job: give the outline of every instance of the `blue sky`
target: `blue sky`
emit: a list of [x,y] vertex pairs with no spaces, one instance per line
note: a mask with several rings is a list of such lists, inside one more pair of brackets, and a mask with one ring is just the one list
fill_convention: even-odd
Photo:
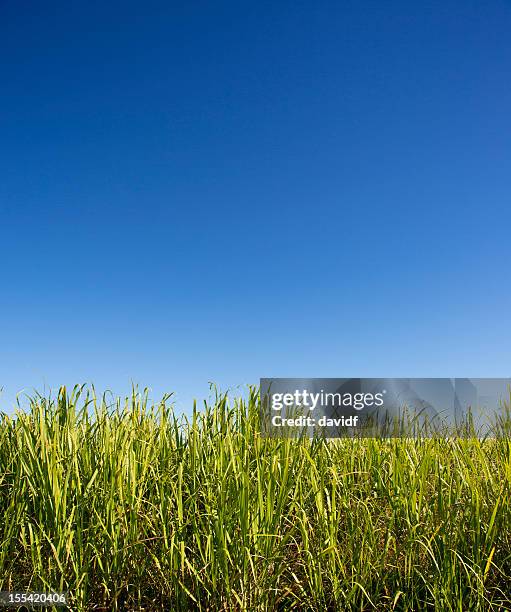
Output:
[[181,408],[208,394],[208,380],[226,388],[257,382],[260,376],[509,376],[511,348],[510,230],[511,214],[511,2],[217,2],[213,3],[137,2],[30,2],[9,0],[0,4],[0,236],[0,384],[4,389],[0,407],[8,411],[17,392],[88,381],[122,395],[133,381],[152,389],[152,396],[175,390]]

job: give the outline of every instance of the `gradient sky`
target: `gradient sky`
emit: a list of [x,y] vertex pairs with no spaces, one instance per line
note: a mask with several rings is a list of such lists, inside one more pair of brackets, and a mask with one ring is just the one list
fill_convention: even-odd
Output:
[[181,407],[208,394],[208,380],[227,388],[258,382],[260,376],[511,376],[511,43],[511,1],[365,2],[78,2],[6,0],[0,3],[0,292],[0,384],[4,389],[0,407],[8,412],[17,392],[88,381],[122,395],[133,381],[152,389],[152,396],[174,390]]

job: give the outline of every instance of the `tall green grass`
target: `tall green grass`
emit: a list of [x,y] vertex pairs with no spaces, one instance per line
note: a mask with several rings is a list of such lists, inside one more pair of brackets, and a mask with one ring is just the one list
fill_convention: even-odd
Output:
[[111,402],[80,386],[68,394],[63,387],[55,401],[39,396],[32,399],[30,410],[0,420],[0,590],[68,590],[74,610],[289,610],[430,610],[454,611],[511,609],[511,445],[509,439],[340,440],[333,442],[287,439],[262,439],[259,433],[257,392],[253,388],[248,399],[229,402],[224,395],[193,413],[187,421],[177,419],[167,396],[158,405],[148,405],[146,394],[136,392],[124,401]]

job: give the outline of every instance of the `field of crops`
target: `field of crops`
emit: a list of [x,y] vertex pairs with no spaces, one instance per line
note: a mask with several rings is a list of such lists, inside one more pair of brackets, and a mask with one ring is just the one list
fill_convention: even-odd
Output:
[[69,394],[63,388],[56,400],[34,397],[31,409],[0,420],[0,591],[68,591],[72,610],[412,610],[429,609],[452,611],[511,609],[511,442],[507,439],[340,440],[336,442],[262,439],[259,433],[257,391],[253,388],[248,399],[230,402],[223,396],[184,420],[175,415],[168,398],[151,407],[144,392],[115,403],[79,387]]

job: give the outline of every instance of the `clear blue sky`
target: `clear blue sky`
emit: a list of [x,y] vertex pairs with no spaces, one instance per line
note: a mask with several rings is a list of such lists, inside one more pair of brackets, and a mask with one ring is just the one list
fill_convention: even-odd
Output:
[[42,2],[6,0],[0,3],[0,208],[1,319],[0,386],[5,387],[0,407],[8,409],[17,391],[91,381],[99,388],[126,393],[132,380],[152,388],[154,395],[173,389],[183,407],[208,393],[208,380],[225,387],[258,382],[259,376],[511,376],[510,274],[511,202],[511,1],[366,2]]

